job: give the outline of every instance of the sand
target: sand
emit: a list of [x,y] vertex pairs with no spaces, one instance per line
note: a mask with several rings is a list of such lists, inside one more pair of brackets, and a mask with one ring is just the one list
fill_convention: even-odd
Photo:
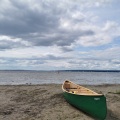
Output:
[[[9,85],[3,86],[2,84],[0,87],[0,120],[95,120],[92,117],[75,108],[68,103],[66,101],[63,96],[61,88],[61,85],[57,84],[45,84],[43,85],[15,85],[17,86]],[[104,85],[92,86],[88,85],[85,87],[87,87],[95,91],[104,93],[107,99],[107,103],[108,113],[106,119],[107,120],[120,120],[120,85]]]

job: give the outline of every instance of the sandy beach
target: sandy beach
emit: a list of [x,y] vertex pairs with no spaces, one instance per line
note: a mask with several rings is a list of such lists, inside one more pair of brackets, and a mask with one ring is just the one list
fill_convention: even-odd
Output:
[[[59,84],[45,84],[43,85],[15,85],[17,86],[9,85],[1,85],[0,88],[0,120],[95,120],[92,117],[75,108],[68,103],[67,103],[62,94],[61,85]],[[101,92],[106,95],[107,101],[107,105],[108,111],[107,115],[106,120],[120,120],[120,85],[96,85],[98,86],[85,85],[85,87],[87,87],[97,92]]]

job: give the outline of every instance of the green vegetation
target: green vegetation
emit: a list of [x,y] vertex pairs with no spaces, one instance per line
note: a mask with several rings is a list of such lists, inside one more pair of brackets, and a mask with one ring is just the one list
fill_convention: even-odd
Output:
[[120,90],[116,90],[116,92],[107,92],[109,93],[116,94],[120,94]]
[[114,93],[116,94],[120,94],[120,89],[118,92],[118,90]]

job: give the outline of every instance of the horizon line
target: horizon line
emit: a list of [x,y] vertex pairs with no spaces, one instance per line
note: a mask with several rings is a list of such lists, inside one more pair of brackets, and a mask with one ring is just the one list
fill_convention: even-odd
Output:
[[54,71],[61,72],[59,71],[64,71],[68,72],[66,71],[70,72],[69,71],[82,72],[120,72],[120,70],[112,70],[108,69],[110,70],[104,69],[106,70],[100,69],[90,69],[92,70],[86,69],[77,69],[79,70],[72,69],[74,70],[70,69],[72,70],[67,69],[63,70],[31,70],[17,69],[14,70],[10,69],[3,70],[1,69],[0,71]]

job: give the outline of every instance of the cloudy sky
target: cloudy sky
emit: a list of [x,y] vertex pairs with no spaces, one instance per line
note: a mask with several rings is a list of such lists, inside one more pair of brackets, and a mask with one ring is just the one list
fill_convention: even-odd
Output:
[[77,69],[111,69],[120,70],[120,6],[120,0],[59,0],[0,0],[0,70],[13,70],[17,69],[24,70],[54,70]]

